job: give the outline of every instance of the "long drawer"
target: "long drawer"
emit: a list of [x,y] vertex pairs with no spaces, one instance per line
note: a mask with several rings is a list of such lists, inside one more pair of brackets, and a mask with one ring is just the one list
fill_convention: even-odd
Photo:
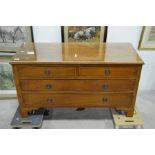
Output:
[[49,94],[25,93],[23,96],[25,106],[40,107],[81,107],[79,106],[86,107],[102,107],[106,106],[121,107],[129,107],[131,104],[132,98],[132,94],[123,93],[119,94],[73,94],[53,94],[49,93]]
[[75,80],[31,80],[25,79],[27,80],[20,80],[21,89],[24,91],[93,91],[112,92],[119,92],[128,91],[132,91],[134,90],[135,80],[118,80],[120,79],[114,80]]
[[71,78],[76,76],[76,71],[75,67],[67,66],[46,66],[48,67],[42,66],[26,66],[22,65],[17,67],[18,72],[18,76],[21,77],[36,78],[36,79],[39,78]]
[[98,77],[103,78],[136,78],[137,74],[137,69],[139,69],[135,66],[111,66],[107,67],[97,66],[83,66],[79,67],[79,75],[80,77],[95,78],[100,78]]

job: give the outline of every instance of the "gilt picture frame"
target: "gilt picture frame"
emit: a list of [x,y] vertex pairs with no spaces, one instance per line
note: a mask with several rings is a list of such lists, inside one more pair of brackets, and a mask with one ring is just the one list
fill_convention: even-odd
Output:
[[141,35],[138,48],[140,50],[155,50],[155,26],[143,26]]
[[80,42],[91,43],[106,42],[107,36],[108,27],[106,26],[61,26],[62,42],[78,42],[78,43]]
[[13,53],[15,53],[18,49],[22,43],[32,42],[34,41],[33,37],[33,33],[32,26],[0,26],[0,52]]

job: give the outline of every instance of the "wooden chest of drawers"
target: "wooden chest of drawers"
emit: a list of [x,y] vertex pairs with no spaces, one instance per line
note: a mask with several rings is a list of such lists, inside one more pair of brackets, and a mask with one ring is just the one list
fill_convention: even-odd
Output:
[[125,111],[128,117],[133,115],[136,97],[141,70],[143,62],[130,44],[106,44],[102,43],[98,44],[84,44],[80,43],[56,44],[34,43],[36,44],[30,44],[22,45],[21,49],[16,54],[11,62],[13,69],[14,77],[16,85],[20,107],[21,116],[27,116],[29,111],[36,109],[43,108],[68,107],[110,107],[119,109]]

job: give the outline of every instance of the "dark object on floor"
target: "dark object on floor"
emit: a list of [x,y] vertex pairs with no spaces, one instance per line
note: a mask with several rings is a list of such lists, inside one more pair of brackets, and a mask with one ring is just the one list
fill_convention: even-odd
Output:
[[81,107],[79,108],[77,108],[76,111],[82,111],[86,109]]
[[52,119],[53,109],[45,109],[44,114],[44,115],[43,119],[46,120],[51,120]]

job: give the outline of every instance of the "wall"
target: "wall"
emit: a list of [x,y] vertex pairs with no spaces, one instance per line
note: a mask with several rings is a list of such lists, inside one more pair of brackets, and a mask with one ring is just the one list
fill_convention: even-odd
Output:
[[[137,26],[110,26],[109,25],[108,30],[107,42],[129,42],[137,49],[141,32],[142,28],[143,27]],[[153,74],[155,67],[155,51],[137,51],[142,58],[144,60],[145,64],[143,67],[142,74],[140,82],[139,90],[155,90],[155,73]],[[34,34],[34,38],[35,42],[61,42],[61,30],[60,26],[43,26],[45,27],[39,26],[34,26],[33,29]]]
[[[108,33],[107,42],[128,42],[132,43],[133,47],[134,45],[135,49],[137,49],[140,37],[141,31],[142,31],[142,27],[138,26],[127,26],[129,27],[121,26],[110,26],[109,29]],[[139,89],[144,90],[155,90],[155,75],[154,71],[155,67],[155,51],[151,51],[147,50],[143,51],[142,50],[140,51],[137,50],[137,51],[145,63],[145,65],[143,66],[141,78],[140,82]]]
[[33,29],[34,38],[35,42],[61,42],[61,27],[59,26],[34,26]]

